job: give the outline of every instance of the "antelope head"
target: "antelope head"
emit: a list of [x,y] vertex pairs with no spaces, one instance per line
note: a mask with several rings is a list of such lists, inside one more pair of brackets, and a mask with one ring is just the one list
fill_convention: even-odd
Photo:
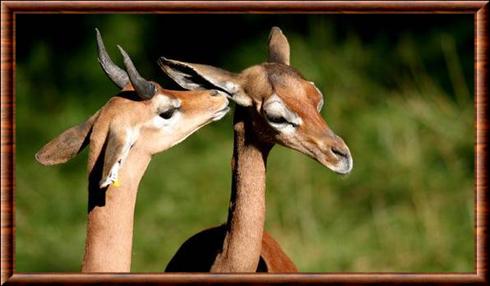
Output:
[[229,111],[227,98],[219,91],[208,90],[186,91],[175,91],[163,89],[158,83],[144,79],[138,72],[129,56],[122,48],[118,46],[124,59],[125,71],[113,63],[106,51],[100,33],[96,29],[97,37],[98,61],[106,74],[122,91],[116,96],[111,98],[107,103],[85,122],[77,126],[70,128],[48,143],[36,154],[36,158],[42,165],[51,165],[63,163],[77,155],[88,143],[90,147],[89,162],[89,170],[93,167],[98,157],[103,155],[103,166],[99,188],[105,188],[117,181],[119,170],[123,165],[130,152],[137,152],[141,154],[150,156],[168,149],[182,141],[197,130],[209,123],[220,119]]
[[346,174],[352,170],[353,162],[349,149],[342,139],[332,131],[320,113],[324,100],[322,94],[313,82],[307,80],[296,70],[290,66],[290,50],[288,41],[279,28],[273,27],[269,36],[268,49],[269,54],[267,62],[246,69],[238,74],[233,73],[211,66],[183,62],[160,57],[159,64],[163,71],[184,88],[191,90],[200,90],[208,88],[217,89],[226,93],[236,104],[245,108],[249,113],[256,135],[264,142],[280,144],[306,154],[337,173]]

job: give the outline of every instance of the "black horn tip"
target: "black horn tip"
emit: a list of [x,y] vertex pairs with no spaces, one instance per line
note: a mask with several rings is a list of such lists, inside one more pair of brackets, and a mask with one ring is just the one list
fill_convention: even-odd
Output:
[[121,46],[117,45],[118,48],[123,57],[123,61],[130,80],[134,88],[139,96],[145,99],[152,98],[155,93],[156,88],[154,84],[146,80],[142,77],[139,74],[131,59],[124,49]]

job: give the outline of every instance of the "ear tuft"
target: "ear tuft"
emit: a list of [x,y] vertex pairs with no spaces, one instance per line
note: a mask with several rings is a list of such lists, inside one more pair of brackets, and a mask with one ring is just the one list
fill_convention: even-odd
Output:
[[282,32],[280,28],[276,27],[272,27],[269,37],[268,50],[269,54],[268,59],[269,62],[279,63],[287,65],[291,64],[290,63],[290,49],[288,41],[286,37]]

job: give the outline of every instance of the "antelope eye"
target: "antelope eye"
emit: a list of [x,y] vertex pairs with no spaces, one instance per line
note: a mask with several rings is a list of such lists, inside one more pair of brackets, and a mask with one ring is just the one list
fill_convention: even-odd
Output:
[[285,119],[282,115],[278,115],[266,114],[268,121],[275,124],[284,124],[289,123],[286,118]]
[[159,114],[160,117],[164,119],[169,119],[175,114],[176,108],[172,108]]

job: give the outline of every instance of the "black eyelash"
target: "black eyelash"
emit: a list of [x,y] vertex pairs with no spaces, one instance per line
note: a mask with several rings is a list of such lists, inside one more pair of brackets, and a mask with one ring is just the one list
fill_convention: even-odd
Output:
[[171,118],[174,114],[176,110],[177,109],[174,108],[170,109],[166,111],[159,114],[160,117],[164,119],[168,119],[167,120]]
[[289,123],[289,121],[287,121],[287,119],[282,116],[273,116],[268,114],[266,115],[269,122],[277,124],[282,124]]

